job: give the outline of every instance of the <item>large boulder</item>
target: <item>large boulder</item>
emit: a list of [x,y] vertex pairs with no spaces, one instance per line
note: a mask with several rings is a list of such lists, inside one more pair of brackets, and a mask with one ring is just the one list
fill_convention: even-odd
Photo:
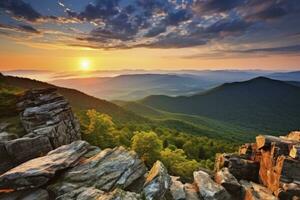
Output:
[[194,172],[194,180],[196,184],[199,189],[200,196],[204,199],[207,200],[230,200],[231,198],[229,194],[225,189],[224,187],[220,185],[213,181],[209,175],[206,172],[202,171],[196,171],[198,172]]
[[76,166],[66,171],[62,174],[61,178],[47,188],[57,196],[60,196],[73,191],[79,189],[83,187],[95,187],[100,190],[107,192],[112,190],[117,187],[126,189],[128,187],[135,181],[141,178],[143,178],[146,172],[146,168],[142,160],[140,160],[135,152],[129,151],[122,147],[118,147],[113,149],[106,149],[95,155],[87,159],[83,160]]
[[184,185],[181,181],[177,180],[181,177],[177,177],[171,176],[171,180],[170,193],[172,197],[173,200],[184,200],[186,199],[186,195],[184,189]]
[[243,198],[243,191],[241,186],[235,177],[229,172],[228,168],[223,168],[215,174],[215,182],[223,186],[230,194],[232,198],[232,199],[236,199],[238,200]]
[[33,138],[21,138],[9,141],[5,143],[5,146],[7,151],[9,155],[14,161],[15,163],[19,164],[26,161],[37,157],[46,155],[47,153],[53,149],[50,142],[49,138],[45,136],[37,136]]
[[169,189],[171,185],[171,179],[164,165],[159,161],[157,161],[153,166],[150,171],[146,179],[146,181],[144,185],[144,192],[146,200],[159,200],[163,199],[165,194]]
[[263,186],[252,182],[248,182],[243,180],[240,182],[243,187],[245,191],[245,195],[244,200],[277,200],[278,198],[274,196],[270,190]]
[[77,164],[82,155],[86,153],[89,145],[86,141],[76,141],[70,144],[62,146],[50,152],[45,156],[33,159],[22,164],[8,171],[0,176],[0,189],[13,189],[17,190],[33,188],[39,187],[45,185],[49,180],[53,178],[56,173],[62,170],[73,166]]
[[259,166],[260,168],[259,162],[245,159],[241,156],[234,154],[220,154],[216,156],[215,169],[216,172],[221,170],[224,167],[228,168],[229,171],[236,179],[241,180],[246,180],[251,181],[258,182]]

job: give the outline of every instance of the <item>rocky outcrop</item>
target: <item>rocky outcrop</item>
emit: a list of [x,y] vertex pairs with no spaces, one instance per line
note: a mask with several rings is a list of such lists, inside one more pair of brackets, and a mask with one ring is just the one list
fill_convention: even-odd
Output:
[[244,194],[243,193],[242,187],[235,177],[229,172],[228,168],[222,168],[220,171],[216,172],[215,177],[215,182],[223,186],[228,192],[231,196],[232,199],[236,199],[237,200],[242,199]]
[[256,182],[258,181],[259,165],[259,163],[254,160],[248,160],[243,157],[239,155],[233,154],[220,154],[216,156],[215,171],[218,171],[225,167],[228,168],[229,171],[236,179],[241,180],[250,180]]
[[[243,186],[245,194],[245,199],[269,199],[292,200],[300,198],[300,162],[298,157],[299,155],[300,132],[295,131],[283,137],[267,136],[261,135],[256,137],[256,143],[243,145],[239,151],[239,155],[235,154],[222,154],[217,157],[215,167],[216,171],[216,175],[215,177],[216,181],[222,184],[225,175],[224,171],[224,167],[228,168],[228,170],[233,176],[239,180],[243,180]],[[246,183],[244,180],[250,181]]]
[[79,160],[83,154],[87,152],[88,148],[88,143],[83,141],[76,141],[69,145],[66,145],[49,152],[46,156],[36,158],[26,162],[8,171],[0,176],[0,189],[4,189],[7,190],[11,189],[16,190],[24,189],[35,188],[45,185],[50,179],[54,177],[57,172],[70,167],[74,166]]
[[38,89],[27,91],[20,99],[20,101],[17,106],[20,111],[20,115],[21,121],[25,129],[28,133],[32,133],[38,135],[44,135],[48,137],[54,149],[62,145],[68,144],[76,140],[80,139],[80,127],[78,122],[74,116],[72,112],[71,108],[69,104],[64,98],[64,97],[56,93],[56,89],[52,88],[47,89]]
[[171,194],[173,199],[176,200],[185,200],[186,198],[186,196],[184,188],[184,184],[181,181],[177,180],[181,177],[177,177],[171,176],[171,180],[170,193]]
[[225,189],[224,187],[220,185],[213,181],[209,175],[203,171],[197,171],[199,172],[194,172],[194,180],[199,189],[199,192],[203,199],[208,200],[230,200],[231,198],[229,194]]
[[61,178],[59,179],[57,183],[51,185],[47,188],[58,196],[71,192],[78,189],[82,187],[95,187],[103,191],[111,191],[115,188],[128,188],[132,183],[138,179],[143,178],[146,172],[146,168],[144,164],[137,156],[133,151],[127,151],[124,147],[120,147],[113,149],[106,149],[88,159],[84,160],[76,166],[62,174]]
[[[15,134],[3,132],[0,133],[0,153],[1,157],[0,168],[0,174],[22,163],[31,159],[45,155],[50,151],[56,148],[80,139],[80,127],[78,121],[74,116],[68,103],[61,95],[57,94],[55,89],[49,89],[31,90],[26,92],[24,95],[20,97],[20,101],[18,104],[18,108],[20,111],[20,119],[27,133],[26,135],[21,138],[17,138]],[[1,130],[5,129],[9,124],[1,124]]]
[[243,186],[245,193],[244,200],[277,200],[278,198],[274,196],[270,190],[263,186],[252,182],[243,181],[242,179],[241,184]]
[[146,179],[146,181],[144,185],[144,192],[146,200],[158,200],[162,199],[170,187],[171,183],[171,179],[168,173],[166,168],[164,166],[160,161],[157,161],[153,166],[150,171]]
[[[253,156],[253,160],[247,160],[243,154],[239,155],[235,154],[225,154],[218,159],[216,163],[218,171],[213,176],[201,170],[194,172],[194,183],[182,183],[179,177],[173,177],[168,174],[167,170],[161,162],[157,161],[148,173],[143,161],[138,158],[135,152],[127,150],[123,147],[117,147],[113,149],[107,149],[101,150],[83,141],[76,141],[70,144],[65,145],[51,151],[44,156],[32,159],[8,171],[0,176],[0,200],[15,199],[37,199],[46,200],[50,199],[63,200],[140,200],[144,199],[151,200],[244,200],[293,200],[299,198],[299,171],[298,160],[292,158],[284,155],[278,155],[273,173],[280,173],[280,177],[278,180],[278,188],[273,189],[274,185],[264,184],[263,180],[260,180],[262,184],[252,182],[248,176],[243,176],[246,180],[240,180],[229,170],[241,170],[235,173],[239,176],[243,172],[248,172],[247,170],[243,170],[242,167],[249,168],[247,161],[256,163],[259,167],[261,162],[265,162],[265,154],[268,150],[265,148],[255,150],[262,152],[258,154],[260,159],[258,162]],[[268,147],[272,149],[274,142]],[[256,175],[262,179],[261,174]],[[280,150],[276,152],[284,152]]]

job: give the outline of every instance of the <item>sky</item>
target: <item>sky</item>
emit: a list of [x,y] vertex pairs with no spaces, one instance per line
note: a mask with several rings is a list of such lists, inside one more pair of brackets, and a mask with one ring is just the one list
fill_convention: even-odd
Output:
[[0,70],[8,70],[23,69],[65,71],[85,70],[156,69],[252,69],[275,70],[300,70],[300,0],[294,0],[133,0],[0,0]]

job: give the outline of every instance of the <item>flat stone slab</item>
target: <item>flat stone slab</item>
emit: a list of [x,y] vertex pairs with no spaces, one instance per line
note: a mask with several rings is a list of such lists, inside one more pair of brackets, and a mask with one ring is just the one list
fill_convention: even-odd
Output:
[[30,160],[12,169],[0,176],[0,189],[13,189],[17,190],[33,188],[39,187],[46,184],[58,171],[74,166],[79,160],[87,151],[89,144],[84,141],[76,141],[70,144],[62,146],[54,150],[49,152],[46,156],[41,157]]
[[140,160],[135,152],[127,150],[123,147],[119,147],[112,149],[105,149],[99,153],[87,159],[82,161],[76,166],[68,170],[62,174],[61,178],[47,188],[58,196],[62,195],[81,188],[82,187],[92,187],[96,186],[97,189],[107,192],[109,192],[116,188],[126,188],[138,179],[144,176],[146,172],[146,168],[142,160]]

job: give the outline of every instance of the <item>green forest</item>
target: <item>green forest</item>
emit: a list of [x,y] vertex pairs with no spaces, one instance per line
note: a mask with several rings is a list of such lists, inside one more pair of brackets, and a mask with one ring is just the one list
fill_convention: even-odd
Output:
[[95,110],[89,110],[84,114],[79,114],[82,130],[82,135],[83,139],[96,146],[100,147],[101,149],[108,148],[112,148],[118,146],[124,146],[133,150],[141,157],[148,167],[151,167],[156,160],[161,160],[165,165],[170,173],[170,174],[182,177],[187,181],[191,179],[193,171],[195,171],[200,168],[213,169],[215,157],[216,154],[222,152],[233,152],[237,150],[237,145],[221,140],[211,139],[204,136],[197,136],[167,128],[153,127],[137,125],[117,125],[109,115],[100,113]]

